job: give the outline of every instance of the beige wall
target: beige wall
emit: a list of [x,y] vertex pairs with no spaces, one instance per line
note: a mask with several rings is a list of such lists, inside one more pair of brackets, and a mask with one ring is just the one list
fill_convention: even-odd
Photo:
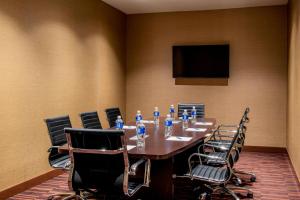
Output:
[[[286,120],[287,98],[287,29],[286,6],[277,6],[275,7],[266,7],[209,11],[129,15],[127,22],[127,70],[126,79],[127,83],[126,104],[127,120],[132,120],[137,109],[141,109],[146,117],[150,117],[154,106],[158,106],[165,116],[169,105],[181,102],[203,102],[206,106],[207,117],[216,117],[219,122],[226,123],[237,123],[245,107],[250,105],[251,111],[251,121],[248,132],[247,145],[286,147]],[[196,86],[174,85],[175,81],[172,77],[172,58],[171,47],[175,44],[211,44],[224,42],[230,43],[230,77],[228,86]]]
[[290,157],[299,179],[300,180],[300,127],[299,121],[300,119],[300,52],[299,47],[300,49],[300,2],[297,0],[291,0],[289,8],[289,61],[289,71],[288,75],[289,79],[288,86],[288,117],[287,146]]
[[17,0],[0,1],[0,72],[1,76],[0,93],[0,130],[0,191],[4,189],[44,173],[50,170],[47,160],[47,148],[51,145],[43,118],[69,114],[74,127],[80,127],[78,112],[98,110],[103,124],[107,126],[106,120],[103,109],[109,106],[119,106],[125,112],[125,42],[126,16],[118,11],[97,0],[84,1],[80,0],[50,0],[46,1],[36,0],[21,1]]

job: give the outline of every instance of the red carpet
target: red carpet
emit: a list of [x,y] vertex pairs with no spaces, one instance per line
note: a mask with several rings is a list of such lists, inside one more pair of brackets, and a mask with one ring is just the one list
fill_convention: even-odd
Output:
[[[254,191],[254,199],[259,200],[300,200],[300,186],[287,154],[281,153],[269,153],[247,152],[243,152],[236,168],[247,171],[251,171],[256,173],[257,181],[249,186]],[[61,192],[67,192],[68,190],[67,182],[68,174],[63,174],[39,185],[12,197],[8,200],[45,200],[49,195]],[[223,198],[218,197],[215,199],[231,199],[227,196]],[[243,200],[248,198],[241,196]]]

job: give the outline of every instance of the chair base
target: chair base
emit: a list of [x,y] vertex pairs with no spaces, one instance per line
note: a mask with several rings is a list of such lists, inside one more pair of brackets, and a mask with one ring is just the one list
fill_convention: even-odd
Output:
[[61,200],[69,200],[73,199],[78,200],[86,200],[86,198],[82,197],[79,195],[72,195],[74,196],[67,197]]
[[230,189],[227,187],[218,186],[213,188],[209,187],[211,186],[206,186],[208,189],[208,191],[203,193],[199,196],[199,200],[211,200],[212,198],[212,193],[220,191],[220,195],[224,195],[222,194],[226,193],[230,195],[236,200],[240,200],[240,199],[235,192]]
[[89,197],[91,197],[91,195],[84,192],[83,191],[82,195],[77,193],[65,193],[55,194],[48,197],[47,200],[85,200]]
[[220,186],[214,187],[208,186],[210,185],[205,185],[206,189],[207,187],[207,192],[202,193],[199,197],[199,200],[211,200],[212,196],[212,193],[220,191],[220,193],[221,195],[225,193],[229,194],[230,195],[236,200],[240,200],[240,199],[234,191],[237,190],[242,191],[246,191],[247,193],[247,198],[253,198],[253,194],[252,190],[246,187],[242,187],[238,186],[228,185],[225,187]]
[[77,194],[71,193],[60,193],[58,194],[54,194],[48,197],[47,200],[66,200],[74,198],[76,195]]
[[250,176],[250,181],[252,182],[256,182],[256,175],[252,172],[245,172],[240,170],[234,169],[233,170],[235,174],[247,175]]

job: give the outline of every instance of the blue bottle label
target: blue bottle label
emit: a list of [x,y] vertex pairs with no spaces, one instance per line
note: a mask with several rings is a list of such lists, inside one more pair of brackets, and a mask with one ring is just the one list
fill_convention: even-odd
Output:
[[160,115],[161,114],[157,111],[155,111],[154,114],[155,117],[159,117]]
[[142,120],[142,116],[141,115],[137,115],[139,116],[136,116],[136,121],[138,121]]
[[137,134],[142,135],[146,134],[145,133],[145,127],[139,127],[137,131]]
[[165,122],[165,126],[172,126],[172,121],[170,120],[166,120]]
[[188,115],[184,115],[182,116],[183,120],[188,120]]
[[170,108],[170,113],[174,113],[175,111],[175,109],[174,108]]
[[118,122],[116,125],[116,126],[118,129],[122,129],[123,127],[123,123],[122,122]]
[[196,116],[196,111],[192,111],[191,115],[194,116]]

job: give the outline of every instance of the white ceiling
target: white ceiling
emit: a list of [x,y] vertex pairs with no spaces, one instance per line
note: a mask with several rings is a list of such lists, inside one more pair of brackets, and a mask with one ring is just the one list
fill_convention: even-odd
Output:
[[112,6],[122,11],[127,14],[148,13],[162,12],[183,11],[208,10],[223,9],[233,8],[252,7],[263,6],[280,5],[287,4],[288,0],[102,0]]

